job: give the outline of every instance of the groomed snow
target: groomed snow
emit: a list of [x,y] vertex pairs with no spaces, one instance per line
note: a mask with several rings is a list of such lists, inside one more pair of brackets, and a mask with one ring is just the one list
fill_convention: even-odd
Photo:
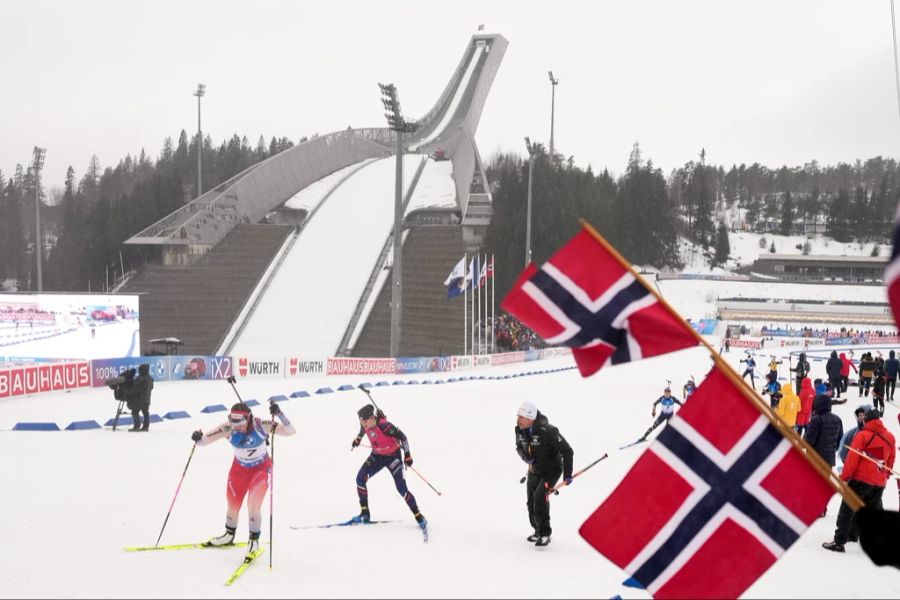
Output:
[[[217,425],[223,417],[199,413],[206,404],[230,404],[237,399],[225,381],[162,383],[154,389],[152,413],[187,410],[194,418],[154,424],[148,434],[102,431],[43,433],[9,432],[15,421],[105,420],[113,416],[115,403],[109,390],[101,389],[0,402],[0,476],[8,485],[0,517],[4,542],[0,547],[0,588],[4,597],[150,597],[457,598],[469,597],[648,598],[648,593],[620,586],[626,575],[587,545],[576,532],[581,523],[612,490],[644,449],[615,450],[640,435],[651,421],[650,408],[669,378],[677,394],[690,374],[701,379],[711,362],[701,348],[605,369],[587,380],[572,370],[501,380],[478,380],[450,384],[378,387],[372,392],[382,409],[409,436],[416,467],[443,495],[439,497],[410,471],[407,480],[431,526],[431,541],[426,545],[387,473],[378,474],[368,483],[373,516],[402,522],[360,528],[290,529],[347,519],[358,511],[354,479],[366,453],[349,447],[357,431],[356,410],[368,400],[356,389],[281,403],[299,430],[298,436],[276,438],[273,570],[269,572],[267,553],[230,589],[222,584],[243,557],[240,549],[126,553],[123,546],[154,544],[191,451],[190,431]],[[875,567],[854,543],[844,555],[827,552],[819,546],[832,537],[839,501],[833,497],[827,513],[747,592],[745,597],[900,598],[900,571]],[[552,501],[553,542],[539,551],[523,539],[530,533],[521,478],[525,469],[514,450],[515,409],[523,399],[534,400],[574,447],[576,470],[608,451],[611,457],[581,477]],[[223,441],[195,451],[161,543],[199,542],[223,531],[225,480],[231,461],[231,447]],[[272,395],[350,383],[437,378],[426,376],[251,380],[237,382],[242,398],[265,400]],[[477,371],[488,376],[572,366],[570,357]],[[849,427],[857,398],[835,410]],[[897,510],[897,490],[891,482],[885,494],[885,507]],[[898,435],[896,407],[889,403],[886,424]],[[269,541],[269,498],[263,503],[264,539]],[[242,511],[238,539],[247,538],[246,511]],[[742,352],[725,355],[734,366]]]

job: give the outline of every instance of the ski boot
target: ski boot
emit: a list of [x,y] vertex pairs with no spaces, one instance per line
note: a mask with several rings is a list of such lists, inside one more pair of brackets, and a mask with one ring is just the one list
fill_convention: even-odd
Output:
[[217,546],[215,547],[233,545],[236,531],[236,528],[226,526],[226,531],[224,534],[217,537],[210,538],[205,545],[210,546]]

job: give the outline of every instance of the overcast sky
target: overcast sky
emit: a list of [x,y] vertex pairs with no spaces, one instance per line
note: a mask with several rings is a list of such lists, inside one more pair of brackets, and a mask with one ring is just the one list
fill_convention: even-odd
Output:
[[447,2],[325,0],[313,1],[155,0],[151,2],[84,0],[69,2],[2,0],[0,7],[0,64],[4,77],[0,115],[0,168],[8,178],[18,163],[29,163],[34,145],[47,147],[44,183],[59,187],[70,164],[81,178],[93,153],[105,168],[142,149],[156,159],[165,137],[197,132],[197,100],[192,94],[200,81],[208,86],[202,105],[203,130],[217,145],[237,132],[254,146],[259,136],[300,136],[384,124],[377,81],[396,83],[405,116],[415,118],[427,112],[442,91],[478,25],[507,38],[509,45],[486,105],[476,139],[485,159],[498,150],[525,153],[523,136],[549,141],[551,88],[546,71],[557,75],[555,144],[558,150],[580,165],[622,173],[634,141],[665,173],[696,157],[703,146],[712,165],[758,161],[771,167],[800,165],[814,159],[824,164],[900,154],[900,122],[895,88],[890,0],[774,0],[516,1],[455,0]]

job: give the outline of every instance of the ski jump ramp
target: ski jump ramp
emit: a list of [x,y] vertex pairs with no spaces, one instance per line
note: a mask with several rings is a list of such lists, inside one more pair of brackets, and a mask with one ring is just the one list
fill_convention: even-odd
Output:
[[[386,128],[346,129],[308,140],[245,170],[127,240],[127,244],[160,246],[163,264],[188,265],[216,244],[239,222],[256,223],[316,182],[344,169],[348,173],[313,210],[247,320],[234,326],[240,329],[230,346],[234,353],[301,353],[330,354],[336,351],[352,313],[336,306],[320,306],[314,297],[346,296],[354,307],[392,228],[394,194],[395,132]],[[451,79],[431,109],[420,120],[417,132],[405,135],[404,194],[418,163],[439,149],[452,162],[451,191],[455,204],[464,226],[471,202],[489,203],[485,175],[474,138],[484,105],[508,43],[501,35],[473,35]]]

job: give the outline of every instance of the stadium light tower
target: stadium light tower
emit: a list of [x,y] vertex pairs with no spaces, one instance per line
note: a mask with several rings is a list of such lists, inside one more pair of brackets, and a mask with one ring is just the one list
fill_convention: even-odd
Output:
[[403,181],[402,169],[403,153],[403,133],[414,133],[418,128],[418,123],[411,121],[407,121],[403,118],[395,84],[379,84],[386,117],[390,129],[396,133],[397,144],[396,149],[395,200],[394,211],[392,285],[391,306],[391,329],[390,352],[391,357],[399,356],[401,329],[400,323],[402,290],[401,283],[402,267],[401,263],[402,205]]
[[548,71],[549,78],[551,83],[552,90],[551,111],[551,127],[549,148],[551,161],[554,157],[554,128],[555,106],[555,88],[558,83],[558,79],[554,78],[552,71]]
[[197,197],[202,196],[202,180],[201,176],[202,166],[202,141],[201,118],[201,98],[205,95],[206,85],[201,83],[199,83],[196,90],[193,94],[198,98],[198,131],[197,138],[198,150]]
[[35,191],[36,230],[35,245],[35,249],[37,272],[37,291],[42,293],[42,242],[40,218],[40,172],[44,164],[46,149],[35,146],[33,150],[33,167]]
[[527,209],[525,263],[526,268],[531,262],[531,243],[532,187],[532,182],[533,166],[535,154],[535,149],[530,140],[529,137],[525,137],[525,141],[529,156],[529,165],[527,195]]

